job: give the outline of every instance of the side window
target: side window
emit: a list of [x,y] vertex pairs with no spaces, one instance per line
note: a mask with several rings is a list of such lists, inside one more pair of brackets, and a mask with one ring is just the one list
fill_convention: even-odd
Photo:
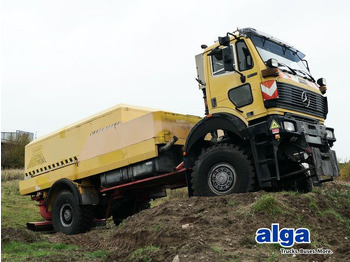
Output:
[[237,55],[238,59],[238,66],[240,71],[244,71],[253,68],[253,62],[252,57],[250,53],[248,48],[243,40],[236,42]]
[[[222,52],[218,52],[218,53],[212,55],[211,57],[212,73],[214,76],[224,74],[227,72],[224,69],[224,65]],[[232,44],[230,47],[232,52],[233,49]],[[232,63],[235,65],[235,62]]]
[[234,103],[234,105],[238,107],[242,107],[250,104],[253,102],[252,91],[251,93],[251,88],[250,84],[245,84],[238,87],[229,90],[228,94],[230,101]]

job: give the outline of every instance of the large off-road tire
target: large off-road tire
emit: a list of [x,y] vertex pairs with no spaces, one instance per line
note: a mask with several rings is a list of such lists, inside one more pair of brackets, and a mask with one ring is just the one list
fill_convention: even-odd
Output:
[[304,177],[299,179],[296,182],[296,191],[298,191],[300,193],[307,193],[312,192],[313,188],[313,184],[311,179]]
[[241,193],[251,191],[254,189],[255,181],[255,174],[253,165],[248,156],[241,148],[235,145],[223,143],[224,144],[218,144],[203,150],[197,161],[195,163],[191,177],[191,184],[193,192],[195,196],[208,196],[225,195],[233,193]]
[[[295,182],[295,189],[300,193],[308,193],[312,191],[313,189],[313,183],[311,178],[307,178],[307,174],[304,174],[302,177],[298,178]],[[302,166],[301,168],[303,168]]]
[[79,201],[75,198],[71,192],[67,191],[62,191],[56,198],[53,204],[52,217],[53,224],[55,231],[63,233],[69,235],[87,232],[90,230],[93,224],[93,206],[85,206],[79,205]]
[[[308,172],[310,171],[306,171],[304,174],[300,174],[300,176],[296,178],[295,177],[284,180],[274,182],[273,184],[273,188],[272,190],[276,192],[285,191],[296,191],[300,193],[307,193],[312,191],[313,187],[313,183],[311,178],[308,178]],[[283,164],[281,168],[281,169],[283,173],[281,174],[287,174],[292,172],[299,171],[305,169],[301,164],[297,163],[291,163],[287,164]]]

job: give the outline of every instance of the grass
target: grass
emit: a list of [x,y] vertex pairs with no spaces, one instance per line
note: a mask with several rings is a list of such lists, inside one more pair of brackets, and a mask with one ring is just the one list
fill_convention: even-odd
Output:
[[29,242],[35,241],[29,244],[25,237],[19,239],[2,242],[2,246],[1,261],[43,261],[47,260],[52,261],[68,261],[72,260],[77,261],[104,261],[109,251],[102,250],[86,252],[81,251],[79,247],[62,243],[54,243],[44,242],[45,235],[35,232],[31,232],[26,229],[26,223],[32,221],[43,221],[39,213],[39,209],[35,202],[28,196],[20,196],[18,182],[23,179],[23,170],[18,169],[14,170],[2,170],[1,175],[1,229],[14,228],[18,232],[23,232],[24,236],[31,236]]
[[210,247],[212,248],[211,249],[220,255],[222,255],[223,254],[223,250],[220,248],[214,245]]
[[100,250],[96,251],[88,252],[85,253],[87,258],[93,259],[102,258],[106,257],[108,255],[108,251],[104,250]]
[[13,228],[21,228],[25,227],[27,222],[34,221],[43,221],[39,213],[39,208],[35,204],[35,202],[31,200],[29,196],[21,196],[19,192],[18,179],[13,179],[14,176],[12,172],[1,172],[2,179],[1,186],[1,227],[4,228],[12,227]]
[[340,171],[340,179],[348,181],[350,181],[350,161],[348,161],[344,163],[339,163]]
[[152,228],[154,232],[157,232],[161,230],[162,226],[161,224],[157,224],[153,225],[153,228]]
[[277,216],[277,215],[282,213],[283,212],[281,208],[279,203],[273,194],[266,194],[257,199],[257,200],[253,205],[252,207],[254,212],[262,212],[266,213],[270,215]]
[[233,200],[229,200],[228,203],[228,205],[232,207],[236,205],[235,201]]
[[167,196],[165,197],[160,198],[156,199],[151,202],[151,206],[152,208],[160,205],[170,200],[175,199],[181,199],[186,198],[188,197],[188,193],[187,188],[178,188],[180,189],[176,189],[170,190],[171,189],[166,190]]
[[63,243],[51,243],[45,242],[25,243],[17,241],[11,241],[3,245],[2,250],[2,261],[28,261],[26,260],[34,261],[43,261],[49,258],[54,259],[58,261],[70,261],[73,257],[79,259],[77,260],[86,261],[91,260],[96,261],[100,261],[108,255],[108,251],[100,250],[96,251],[84,252],[81,251],[80,247]]
[[1,182],[13,180],[22,180],[24,177],[24,171],[21,169],[5,169],[1,170]]
[[333,189],[327,190],[327,194],[328,198],[327,200],[331,200],[330,204],[335,205],[338,207],[339,207],[339,203],[340,204],[338,200],[339,198],[344,199],[350,206],[350,187],[348,187],[348,190],[337,190]]
[[68,245],[63,243],[56,244],[44,242],[26,243],[15,241],[10,241],[1,248],[3,248],[2,261],[24,261],[28,259],[37,259],[49,256],[59,255],[68,251],[75,251],[79,249],[77,246]]
[[314,195],[309,194],[305,194],[301,196],[304,196],[302,197],[308,198],[310,202],[309,201],[309,205],[310,209],[317,211],[319,210],[319,207],[316,201],[313,196]]
[[331,208],[318,213],[323,216],[324,216],[328,214],[332,215],[338,222],[344,224],[344,225],[350,233],[350,219],[347,219],[345,218],[340,214],[333,209]]
[[225,262],[239,262],[240,261],[240,257],[238,256],[233,256],[235,257],[228,259],[230,260],[222,260]]
[[151,253],[160,250],[160,248],[155,246],[151,246],[153,245],[139,248],[132,252],[131,256],[131,260],[134,261],[152,262],[152,258],[150,256]]
[[277,262],[279,261],[278,254],[279,252],[272,250],[270,250],[270,255],[266,261],[267,262]]

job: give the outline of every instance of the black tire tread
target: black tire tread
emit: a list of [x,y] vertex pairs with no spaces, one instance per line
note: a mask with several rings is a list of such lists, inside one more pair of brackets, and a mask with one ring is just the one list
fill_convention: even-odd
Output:
[[234,144],[220,143],[222,144],[217,144],[215,145],[202,150],[201,154],[195,162],[191,175],[191,185],[193,192],[194,196],[199,196],[201,195],[199,191],[200,190],[197,190],[195,181],[197,172],[199,167],[203,161],[205,155],[212,151],[219,150],[228,150],[240,154],[248,164],[250,179],[249,186],[247,191],[249,192],[256,191],[257,187],[257,183],[254,166],[247,153],[240,147]]
[[[67,233],[63,232],[63,233],[71,235],[75,234],[84,233],[88,231],[92,228],[93,224],[93,216],[94,218],[93,211],[93,206],[89,205],[78,205],[80,204],[76,202],[74,203],[79,209],[77,213],[76,211],[75,218],[78,222],[79,220],[78,225],[77,225],[73,228],[72,228],[70,232]],[[62,197],[65,195],[70,197],[72,196],[73,201],[76,201],[71,191],[65,190],[66,191],[61,191],[57,197]],[[61,227],[53,221],[53,223],[55,231],[60,231],[59,227]],[[55,206],[55,202],[54,200],[54,204]]]
[[80,225],[78,231],[80,233],[84,233],[90,231],[90,230],[93,226],[93,219],[94,215],[93,208],[91,205],[81,205],[80,208],[81,212],[81,216],[80,218],[81,220]]

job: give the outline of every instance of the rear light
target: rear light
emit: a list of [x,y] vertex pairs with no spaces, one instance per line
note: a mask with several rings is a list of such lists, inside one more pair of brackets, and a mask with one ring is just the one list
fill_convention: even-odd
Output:
[[265,81],[261,83],[261,88],[262,94],[264,101],[273,99],[277,99],[279,97],[277,87],[276,81],[274,80],[268,80],[270,81]]

